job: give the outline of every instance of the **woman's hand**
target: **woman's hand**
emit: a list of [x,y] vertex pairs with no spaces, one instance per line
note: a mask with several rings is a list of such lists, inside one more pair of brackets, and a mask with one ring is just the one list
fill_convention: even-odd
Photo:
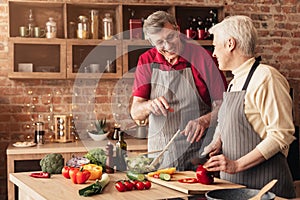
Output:
[[233,174],[237,173],[238,171],[238,164],[236,161],[232,160],[229,159],[222,154],[220,155],[213,156],[202,166],[205,168],[209,171],[222,171],[226,173]]
[[210,144],[205,147],[203,151],[202,155],[206,155],[208,154],[210,158],[211,156],[212,158],[212,156],[220,154],[222,149],[222,143],[220,135],[220,132],[216,131],[218,132],[215,132],[213,139]]
[[209,127],[210,123],[210,117],[204,116],[203,116],[199,118],[194,120],[189,121],[185,128],[181,133],[181,134],[185,134],[183,135],[187,136],[187,141],[191,142],[189,143],[197,142],[200,140],[203,135],[205,130]]

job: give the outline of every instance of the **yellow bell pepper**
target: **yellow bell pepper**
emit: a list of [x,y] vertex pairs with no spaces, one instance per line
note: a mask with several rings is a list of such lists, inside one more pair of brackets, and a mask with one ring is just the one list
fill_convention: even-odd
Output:
[[168,168],[160,169],[158,170],[153,172],[149,172],[148,175],[150,177],[156,176],[162,173],[166,174],[170,174],[171,175],[175,173],[176,172],[176,168],[174,167],[170,167],[172,168]]
[[91,175],[90,174],[89,180],[94,180],[98,179],[100,180],[102,176],[102,167],[94,164],[87,164],[83,166],[83,169],[90,171]]

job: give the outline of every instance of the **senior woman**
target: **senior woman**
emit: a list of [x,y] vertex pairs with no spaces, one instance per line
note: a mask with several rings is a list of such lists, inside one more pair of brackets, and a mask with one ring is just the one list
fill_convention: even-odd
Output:
[[232,16],[226,18],[221,22],[212,27],[209,31],[214,35],[213,44],[215,48],[213,54],[217,59],[219,64],[219,68],[224,71],[232,71],[234,78],[230,83],[227,92],[224,92],[223,98],[223,102],[218,114],[218,125],[212,143],[205,148],[205,152],[210,152],[210,158],[203,166],[210,171],[220,171],[221,178],[232,182],[245,185],[250,188],[260,188],[273,179],[278,179],[277,184],[270,190],[280,197],[291,198],[295,197],[295,193],[293,185],[292,178],[286,159],[290,143],[294,140],[294,128],[292,116],[292,103],[289,93],[289,85],[286,79],[274,68],[265,64],[260,64],[260,59],[254,57],[254,53],[257,40],[257,32],[251,19],[246,16]]

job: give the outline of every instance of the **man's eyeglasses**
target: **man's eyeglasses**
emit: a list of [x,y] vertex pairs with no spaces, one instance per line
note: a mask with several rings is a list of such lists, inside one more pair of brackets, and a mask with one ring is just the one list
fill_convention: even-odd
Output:
[[166,38],[167,39],[160,39],[156,41],[155,42],[150,39],[151,44],[156,47],[156,48],[161,49],[166,45],[167,42],[168,44],[171,43],[176,42],[174,41],[178,38],[179,34],[178,31],[175,30],[171,32]]

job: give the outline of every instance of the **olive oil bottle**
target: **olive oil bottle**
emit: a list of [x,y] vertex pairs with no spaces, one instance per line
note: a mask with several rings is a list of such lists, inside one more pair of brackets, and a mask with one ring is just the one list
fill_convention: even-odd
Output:
[[125,171],[127,168],[126,161],[125,163],[125,158],[127,155],[127,144],[124,139],[124,132],[120,131],[118,131],[118,136],[119,134],[118,140],[116,144],[116,167],[118,171]]

